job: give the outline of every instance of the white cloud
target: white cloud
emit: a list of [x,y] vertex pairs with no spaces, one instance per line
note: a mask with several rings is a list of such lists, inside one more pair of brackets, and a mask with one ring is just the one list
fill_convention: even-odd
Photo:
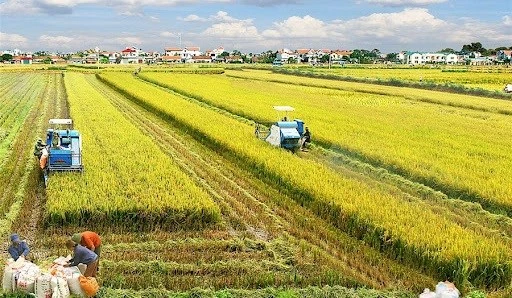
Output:
[[243,20],[241,19],[237,19],[228,15],[228,13],[223,11],[218,11],[216,15],[210,16],[210,18],[209,19],[215,22],[222,23],[239,23],[252,24],[253,20],[254,19],[247,19]]
[[0,33],[0,45],[1,43],[3,49],[10,49],[23,47],[27,45],[28,39],[18,34],[12,34],[1,32]]
[[255,39],[259,38],[259,34],[257,28],[253,24],[253,19],[237,19],[228,15],[229,14],[223,11],[219,11],[217,14],[210,16],[209,20],[215,23],[210,26],[210,27],[203,31],[201,35],[212,37],[223,38],[250,38]]
[[[0,4],[0,14],[34,14],[39,13],[52,15],[61,14],[71,14],[74,8],[81,5],[91,4],[113,8],[124,15],[138,16],[143,14],[143,7],[150,6],[165,6],[193,5],[201,2],[198,0],[140,0],[136,1],[132,0],[113,0],[111,1],[97,0],[16,0],[7,0]],[[228,3],[237,2],[234,0],[208,0],[202,2],[211,3]]]
[[43,44],[48,45],[52,45],[56,44],[60,45],[65,46],[70,43],[73,42],[74,39],[70,37],[62,36],[55,36],[43,35],[39,37],[39,41]]
[[161,32],[159,35],[162,37],[176,37],[179,35],[176,33],[171,32],[167,31],[163,31],[165,32]]
[[257,28],[253,26],[247,26],[246,24],[238,22],[232,23],[224,23],[214,24],[210,27],[205,30],[202,34],[210,37],[225,38],[249,38],[253,39],[259,36]]
[[130,37],[121,37],[115,38],[116,42],[120,45],[139,45],[143,44],[143,41],[138,37],[132,36]]
[[202,18],[194,14],[191,14],[184,18],[178,18],[179,20],[187,22],[204,22],[208,20],[204,18]]
[[385,6],[424,6],[434,4],[442,3],[448,1],[446,0],[364,0],[362,1],[368,3],[373,4],[377,4]]
[[297,4],[303,2],[300,0],[243,0],[242,2],[247,4],[259,6],[263,7],[268,6],[274,6],[286,4]]
[[503,17],[503,24],[508,26],[512,26],[512,16],[507,15]]
[[319,20],[308,15],[302,17],[292,16],[282,22],[278,22],[274,24],[273,28],[263,31],[262,35],[269,38],[293,37],[306,38],[322,38],[327,37],[328,33],[326,25],[323,21]]

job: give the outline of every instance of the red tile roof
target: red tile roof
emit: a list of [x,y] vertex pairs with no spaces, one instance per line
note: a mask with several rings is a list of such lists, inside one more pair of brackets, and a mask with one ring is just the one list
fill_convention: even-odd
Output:
[[193,56],[192,59],[195,60],[203,60],[208,59],[206,60],[211,60],[211,56]]
[[161,56],[162,60],[170,61],[175,60],[181,60],[181,57],[179,56],[162,56],[162,58]]

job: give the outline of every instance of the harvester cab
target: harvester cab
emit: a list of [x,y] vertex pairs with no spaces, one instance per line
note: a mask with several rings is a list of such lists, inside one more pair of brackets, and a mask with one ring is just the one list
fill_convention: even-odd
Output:
[[277,112],[280,120],[272,124],[269,130],[265,130],[258,124],[256,128],[256,136],[261,139],[264,140],[274,146],[284,148],[294,152],[300,148],[301,144],[301,138],[304,132],[304,123],[301,119],[288,120],[289,113],[295,110],[290,106],[275,106],[273,107]]
[[46,186],[48,183],[48,179],[51,172],[64,171],[83,171],[82,158],[82,145],[81,134],[76,130],[72,129],[72,119],[49,119],[49,127],[46,136],[47,152],[48,156],[47,157],[46,164],[43,170]]

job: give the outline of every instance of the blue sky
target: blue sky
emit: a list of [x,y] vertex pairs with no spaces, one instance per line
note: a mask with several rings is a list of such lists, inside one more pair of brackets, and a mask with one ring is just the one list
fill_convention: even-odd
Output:
[[0,2],[0,50],[17,49],[29,51],[47,50],[51,51],[70,52],[98,47],[103,50],[118,51],[132,45],[146,51],[162,51],[167,47],[192,46],[199,46],[203,51],[223,46],[227,51],[238,50],[245,52],[259,53],[268,50],[307,48],[318,49],[378,49],[383,53],[405,50],[434,51],[449,47],[458,50],[465,44],[480,41],[486,49],[501,46],[512,47],[512,0],[488,0],[482,1],[464,0],[347,0],[341,1],[307,0],[140,0],[6,0]]

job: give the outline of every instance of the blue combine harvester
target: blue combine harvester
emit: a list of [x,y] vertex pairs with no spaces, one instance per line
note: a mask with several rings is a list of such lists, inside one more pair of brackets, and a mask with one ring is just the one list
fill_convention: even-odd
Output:
[[[50,173],[60,171],[83,171],[82,158],[82,141],[79,131],[70,129],[72,126],[72,119],[50,119],[49,123],[52,127],[47,130],[46,139],[47,157],[46,164],[43,170],[45,181],[45,185],[47,185]],[[57,129],[62,127],[67,125],[67,129]]]
[[294,111],[294,108],[289,106],[274,106],[273,108],[279,113],[284,112],[286,116],[278,118],[281,120],[276,122],[271,125],[270,129],[266,129],[257,123],[255,135],[261,139],[275,146],[287,149],[293,152],[297,151],[301,146],[301,139],[304,133],[304,121],[300,120],[301,119],[288,120],[288,112]]

